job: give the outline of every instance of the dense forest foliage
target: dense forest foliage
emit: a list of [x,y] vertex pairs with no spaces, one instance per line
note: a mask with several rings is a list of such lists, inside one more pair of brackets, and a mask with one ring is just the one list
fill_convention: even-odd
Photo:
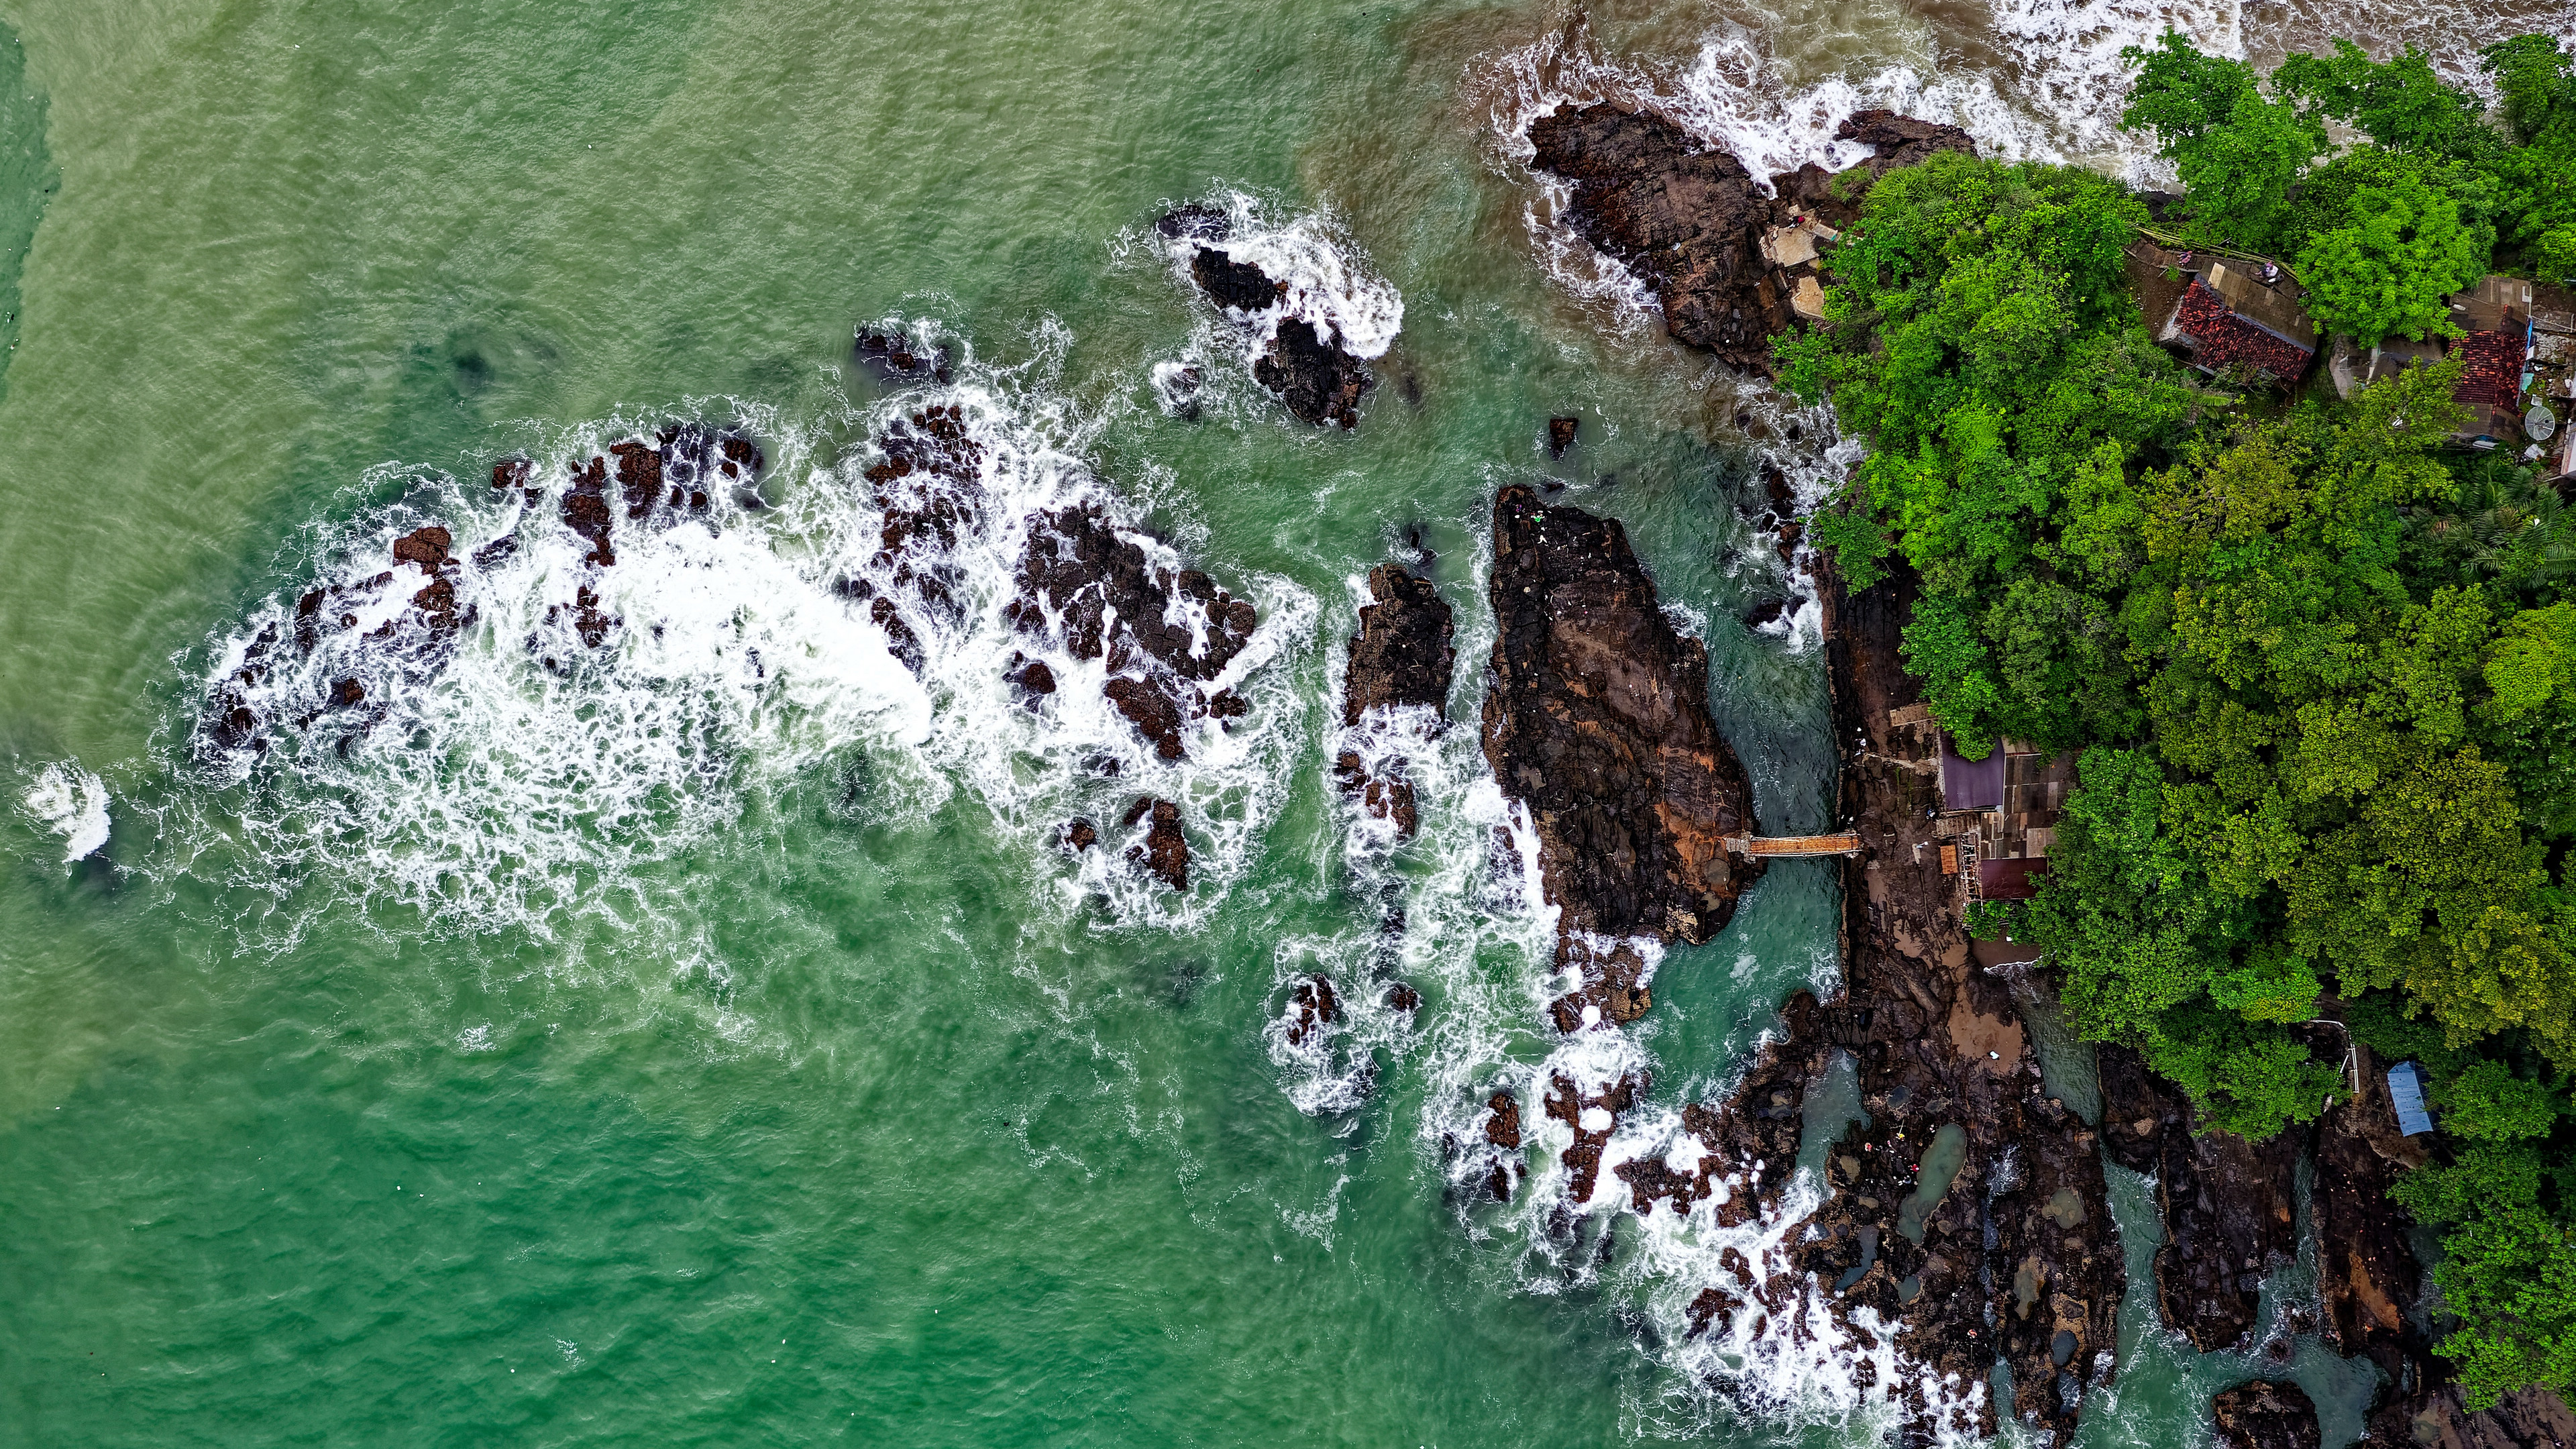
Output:
[[[2410,370],[2341,401],[2324,385],[2281,399],[2201,382],[2152,342],[2124,279],[2123,251],[2150,218],[2136,195],[2087,170],[1944,154],[1880,180],[1827,268],[1826,328],[1774,341],[1784,381],[1872,445],[1841,499],[1812,525],[1853,588],[1903,564],[1920,582],[1903,649],[1939,720],[1972,758],[2008,735],[2080,757],[2079,775],[2037,900],[1971,923],[2040,940],[2060,972],[2069,1014],[2090,1037],[2129,1044],[2192,1094],[2208,1127],[2259,1138],[2314,1117],[2340,1089],[2340,1070],[2301,1029],[2331,992],[2358,1038],[2426,1067],[2444,1120],[2437,1161],[2401,1184],[2404,1205],[2446,1235],[2436,1279],[2458,1324],[2445,1344],[2477,1404],[2524,1384],[2576,1385],[2576,882],[2576,514],[2511,456],[2451,451],[2457,361]],[[2576,60],[2547,38],[2521,37],[2484,53],[2504,100],[2494,110],[2439,80],[2418,52],[2377,64],[2350,46],[2285,62],[2270,80],[2171,38],[2144,54],[2128,122],[2155,135],[2189,188],[2169,222],[2190,237],[2293,258],[2321,328],[2367,338],[2447,329],[2447,297],[2502,261],[2564,278],[2576,267]],[[2328,121],[2363,138],[2335,148]]]

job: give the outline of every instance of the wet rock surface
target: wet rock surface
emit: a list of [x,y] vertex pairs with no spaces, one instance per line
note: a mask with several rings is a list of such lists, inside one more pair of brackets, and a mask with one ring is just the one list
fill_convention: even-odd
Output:
[[[1919,698],[1901,666],[1898,639],[1911,605],[1911,579],[1900,577],[1853,596],[1826,578],[1827,660],[1838,737],[1858,746],[1841,773],[1841,814],[1855,822],[1865,850],[1844,862],[1844,993],[1825,1003],[1800,992],[1783,1009],[1782,1033],[1749,1064],[1741,1087],[1724,1104],[1686,1108],[1683,1124],[1705,1147],[1699,1171],[1675,1184],[1653,1167],[1625,1176],[1639,1202],[1708,1191],[1714,1179],[1748,1173],[1749,1186],[1717,1206],[1721,1223],[1770,1212],[1794,1165],[1806,1093],[1842,1054],[1851,1058],[1868,1124],[1849,1123],[1826,1151],[1825,1175],[1833,1191],[1794,1250],[1798,1275],[1820,1285],[1839,1314],[1864,1306],[1900,1330],[1900,1349],[1922,1371],[1889,1389],[1901,1411],[1901,1443],[1943,1432],[1994,1433],[1994,1405],[1966,1426],[1928,1392],[1939,1383],[1982,1384],[1999,1357],[2011,1367],[2016,1417],[2054,1431],[2071,1430],[2084,1397],[2111,1376],[2125,1269],[2106,1194],[2097,1129],[2046,1092],[2016,1001],[2015,967],[1979,968],[1959,924],[1956,878],[1942,875],[1928,817],[1938,782],[1889,717]],[[1752,1283],[1751,1267],[1705,1287],[1690,1311],[1697,1326],[1776,1310],[1801,1288],[1793,1282]]]
[[2182,1332],[2203,1352],[2247,1348],[2258,1321],[2260,1289],[2266,1275],[2298,1253],[2292,1185],[2307,1133],[2293,1129],[2258,1144],[2221,1132],[2194,1133],[2192,1105],[2179,1088],[2152,1073],[2135,1052],[2120,1046],[2102,1046],[2096,1055],[2104,1107],[2104,1141],[2115,1163],[2153,1178],[2166,1236],[2155,1261],[2158,1302],[2166,1325]]
[[1566,178],[1575,188],[1568,220],[1592,245],[1627,264],[1654,290],[1674,339],[1713,351],[1731,365],[1748,369],[1768,368],[1768,337],[1790,325],[1786,302],[1758,248],[1760,229],[1770,218],[1770,203],[1745,167],[1729,153],[1704,147],[1669,118],[1604,102],[1588,106],[1563,105],[1529,127],[1536,167]]
[[1709,716],[1706,648],[1676,633],[1620,524],[1573,508],[1549,508],[1526,486],[1501,489],[1494,506],[1495,556],[1489,591],[1498,626],[1481,734],[1484,753],[1505,793],[1524,805],[1537,835],[1545,892],[1561,908],[1564,933],[1704,942],[1723,926],[1760,866],[1728,856],[1724,838],[1754,830],[1749,781]]
[[[1337,752],[1332,770],[1339,790],[1356,799],[1371,818],[1393,822],[1399,837],[1411,837],[1418,827],[1418,807],[1400,741],[1429,739],[1444,726],[1435,715],[1444,706],[1454,672],[1453,611],[1430,582],[1391,562],[1372,570],[1368,583],[1374,602],[1360,609],[1358,630],[1349,642],[1343,701],[1344,730],[1357,731],[1372,710],[1428,707],[1436,717],[1427,731],[1406,720],[1379,723],[1373,761],[1354,746]],[[1386,749],[1388,731],[1400,736],[1396,750]]]
[[2321,1435],[2315,1404],[2297,1384],[2285,1382],[2256,1381],[2217,1394],[2213,1406],[2217,1443],[2225,1449],[2320,1449]]
[[1121,822],[1123,827],[1132,830],[1142,821],[1147,827],[1143,841],[1128,848],[1127,859],[1143,866],[1147,872],[1178,893],[1187,891],[1191,852],[1182,826],[1179,807],[1171,801],[1148,797],[1137,800]]
[[2540,1389],[2511,1394],[2491,1410],[2470,1412],[2456,1384],[2396,1397],[2374,1412],[2364,1444],[2392,1449],[2561,1449],[2576,1444],[2576,1415],[2560,1396]]
[[1322,325],[1293,318],[1284,320],[1253,369],[1256,380],[1279,396],[1293,415],[1313,425],[1335,424],[1346,430],[1357,428],[1358,405],[1364,393],[1374,386],[1374,378],[1363,362],[1327,338]]
[[1454,674],[1454,612],[1430,581],[1415,575],[1399,564],[1387,563],[1372,569],[1367,582],[1373,603],[1360,608],[1358,630],[1349,642],[1343,705],[1343,724],[1357,725],[1366,711],[1383,707],[1444,708]]
[[[1376,380],[1363,360],[1348,351],[1326,325],[1293,315],[1279,317],[1262,354],[1253,361],[1253,376],[1265,388],[1279,396],[1292,415],[1316,426],[1332,424],[1347,430],[1357,427],[1359,402]],[[1257,317],[1279,307],[1287,285],[1224,247],[1231,225],[1224,212],[1193,203],[1166,214],[1154,224],[1160,236],[1189,245],[1191,279],[1214,303],[1242,317]],[[1186,410],[1196,407],[1187,397],[1175,403]]]
[[1531,124],[1532,166],[1570,181],[1574,193],[1564,219],[1593,246],[1626,264],[1655,292],[1671,336],[1747,371],[1770,370],[1769,337],[1797,325],[1791,302],[1798,277],[1813,272],[1812,261],[1777,263],[1764,249],[1765,231],[1808,217],[1839,229],[1855,219],[1866,187],[1887,171],[1945,149],[1974,151],[1966,132],[1881,111],[1858,112],[1838,129],[1837,138],[1871,143],[1880,154],[1848,171],[1834,174],[1812,164],[1771,179],[1771,196],[1733,155],[1707,145],[1665,116],[1605,102],[1584,106],[1565,104]]

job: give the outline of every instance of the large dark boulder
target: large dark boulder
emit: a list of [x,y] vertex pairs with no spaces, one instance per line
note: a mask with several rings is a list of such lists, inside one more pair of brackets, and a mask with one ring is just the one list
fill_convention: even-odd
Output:
[[1359,629],[1350,641],[1344,688],[1344,724],[1356,725],[1365,711],[1376,707],[1423,706],[1438,709],[1445,705],[1454,672],[1453,619],[1451,608],[1431,582],[1389,562],[1373,569],[1367,582],[1374,602],[1359,610]]
[[1262,357],[1254,362],[1254,378],[1277,395],[1293,415],[1318,427],[1330,422],[1348,430],[1356,427],[1358,402],[1375,381],[1362,361],[1326,338],[1323,326],[1291,317],[1282,321]]
[[1580,107],[1567,103],[1530,126],[1535,166],[1569,180],[1574,192],[1567,218],[1592,245],[1624,262],[1654,289],[1674,339],[1713,351],[1734,366],[1753,369],[1768,365],[1768,337],[1790,326],[1787,300],[1760,250],[1760,234],[1771,218],[1772,206],[1744,166],[1731,153],[1704,147],[1664,116],[1603,103]]
[[1503,789],[1527,807],[1538,837],[1547,898],[1562,906],[1564,930],[1703,943],[1724,925],[1760,865],[1729,856],[1724,839],[1755,830],[1749,781],[1709,714],[1706,648],[1676,632],[1618,522],[1572,508],[1545,506],[1532,489],[1513,485],[1496,496],[1490,597],[1498,625],[1483,715],[1482,748]]
[[2296,1383],[2259,1381],[2234,1387],[2217,1395],[2213,1404],[2217,1443],[2225,1449],[2320,1449],[2321,1433],[2314,1402]]

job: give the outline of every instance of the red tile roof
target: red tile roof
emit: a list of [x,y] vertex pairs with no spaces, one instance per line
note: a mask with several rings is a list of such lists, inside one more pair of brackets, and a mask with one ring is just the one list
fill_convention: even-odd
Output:
[[2472,331],[2457,345],[2464,359],[2463,380],[2454,393],[2455,400],[2470,406],[2513,410],[2518,402],[2525,355],[2524,334],[2520,329]]
[[2264,372],[2284,383],[2293,383],[2304,374],[2313,354],[2307,349],[2243,318],[2201,281],[2194,278],[2177,304],[2173,325],[2192,342],[2192,362],[2215,372],[2237,367]]

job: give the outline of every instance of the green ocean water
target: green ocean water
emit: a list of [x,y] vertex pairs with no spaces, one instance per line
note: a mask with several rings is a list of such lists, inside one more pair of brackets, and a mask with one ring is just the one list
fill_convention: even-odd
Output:
[[[1527,931],[1482,894],[1489,831],[1473,800],[1484,509],[1500,483],[1548,480],[1619,518],[1713,656],[1713,704],[1773,829],[1826,826],[1833,770],[1820,655],[1739,622],[1783,584],[1738,514],[1782,414],[1713,368],[1548,274],[1494,119],[1558,12],[1460,3],[1143,6],[1114,3],[22,4],[0,55],[0,300],[15,317],[0,412],[0,766],[11,802],[59,761],[103,780],[113,833],[86,861],[28,810],[0,825],[0,1443],[875,1444],[1870,1442],[1871,1422],[1738,1413],[1675,1359],[1673,1247],[1596,1221],[1554,1238],[1534,1208],[1473,1205],[1449,1186],[1443,1136],[1552,1048]],[[215,780],[187,740],[223,643],[365,527],[520,448],[545,453],[666,415],[744,420],[771,450],[778,519],[850,513],[841,462],[901,400],[849,363],[853,324],[891,316],[935,324],[983,392],[1233,588],[1257,586],[1279,634],[1251,756],[1192,803],[1232,829],[1183,905],[1130,909],[1080,884],[1050,838],[1063,793],[1034,753],[975,755],[979,718],[956,713],[926,747],[792,703],[693,714],[690,766],[615,816],[539,810],[558,781],[469,770],[483,741],[432,737],[417,777],[373,743],[335,765]],[[1311,431],[1234,379],[1195,422],[1155,405],[1152,366],[1208,345],[1210,321],[1146,235],[1168,205],[1241,192],[1272,218],[1313,217],[1405,310],[1355,435]],[[1460,617],[1461,669],[1422,840],[1385,865],[1359,861],[1326,751],[1356,577],[1419,537]],[[1838,899],[1822,864],[1777,865],[1717,942],[1666,958],[1640,1043],[1664,1107],[1718,1090],[1789,990],[1830,978]],[[1420,1024],[1360,1039],[1370,1091],[1307,1113],[1317,1081],[1266,1032],[1295,973],[1368,960],[1391,889],[1413,921],[1395,974],[1424,991]],[[2139,1363],[2086,1433],[2096,1443],[2192,1443],[2209,1389],[2246,1371],[2166,1347],[2131,1301]],[[1939,56],[1942,17],[1891,13],[1776,50],[1789,83]],[[1674,8],[1595,17],[1606,47],[1675,58],[1746,15]],[[755,558],[739,611],[813,563],[803,534],[764,515],[729,525]],[[601,693],[552,716],[578,745],[615,701]],[[1540,446],[1555,413],[1586,419],[1561,463]],[[499,645],[441,688],[508,679]],[[2310,1346],[2300,1368],[2313,1390],[2351,1376]],[[461,813],[388,820],[453,784]],[[594,763],[662,758],[630,740]]]

